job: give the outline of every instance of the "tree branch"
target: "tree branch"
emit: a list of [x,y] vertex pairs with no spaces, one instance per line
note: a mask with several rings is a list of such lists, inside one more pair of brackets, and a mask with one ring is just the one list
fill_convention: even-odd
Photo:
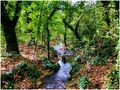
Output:
[[50,14],[47,19],[50,20],[51,20],[51,18],[54,14],[59,8],[57,7],[54,9],[53,10]]
[[4,5],[6,5],[7,2],[5,1],[6,2],[1,2],[1,24],[2,22],[3,26],[6,26],[6,21],[8,23],[12,22],[11,21],[7,12]]
[[88,13],[89,12],[91,11],[89,9],[87,12],[80,16],[76,24],[75,30],[77,30],[79,26],[80,21],[84,15]]
[[[21,1],[17,1],[15,10],[15,14],[13,18],[13,20],[11,20],[5,8],[5,6],[7,3],[7,1],[3,2],[1,2],[1,15],[2,19],[1,17],[1,23],[2,23],[4,27],[10,27],[12,25],[14,28],[18,20],[20,11],[21,9],[20,5]],[[7,23],[9,24],[6,24]]]
[[71,30],[74,32],[74,29],[72,25],[68,24],[68,22],[64,19],[63,18],[63,23]]
[[74,29],[72,25],[68,24],[64,18],[63,20],[64,24],[73,32],[76,38],[80,41],[81,39],[77,30]]
[[15,27],[17,23],[17,21],[18,21],[21,8],[21,6],[20,6],[22,1],[17,1],[15,10],[15,14],[12,21],[14,25]]

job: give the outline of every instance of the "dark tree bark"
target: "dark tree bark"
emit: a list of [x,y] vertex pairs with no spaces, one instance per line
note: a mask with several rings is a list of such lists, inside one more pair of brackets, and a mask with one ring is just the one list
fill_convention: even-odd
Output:
[[64,45],[67,46],[66,40],[67,42],[67,36],[66,38],[67,33],[64,33]]
[[21,10],[20,5],[21,2],[19,1],[20,2],[17,1],[16,3],[15,14],[13,18],[13,20],[11,20],[5,8],[5,6],[7,3],[7,1],[5,1],[3,2],[2,0],[1,5],[1,22],[3,26],[3,30],[5,37],[7,50],[5,51],[9,53],[14,53],[19,54],[18,44],[16,35],[15,31],[15,27],[17,23],[19,16],[18,16],[20,12],[20,8]]
[[[65,31],[64,35],[63,33],[64,39],[64,45],[67,46],[67,31]],[[67,30],[66,24],[65,26],[65,30]]]
[[14,53],[13,52],[17,54],[19,54],[18,44],[15,31],[12,27],[11,29],[9,28],[5,28],[3,29],[4,33],[6,42],[6,46],[7,46],[6,52],[10,53]]

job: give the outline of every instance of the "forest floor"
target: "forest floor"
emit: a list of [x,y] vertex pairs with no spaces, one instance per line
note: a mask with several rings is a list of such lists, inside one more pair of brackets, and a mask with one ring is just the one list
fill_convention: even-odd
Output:
[[32,85],[33,84],[29,78],[27,77],[23,77],[23,80],[19,80],[18,81],[19,77],[18,75],[14,75],[14,79],[16,82],[15,83],[15,87],[16,89],[21,88],[21,89],[34,88],[42,88],[42,82],[44,79],[44,77],[50,75],[48,74],[52,74],[52,71],[48,70],[43,67],[41,62],[37,61],[30,60],[26,58],[25,58],[22,56],[12,56],[14,57],[8,56],[10,57],[2,57],[2,61],[3,60],[1,64],[2,69],[2,73],[5,72],[9,72],[11,66],[13,66],[14,71],[16,69],[16,65],[21,62],[25,62],[23,61],[28,62],[32,64],[34,64],[38,67],[36,68],[42,72],[42,75],[40,76],[36,86]]
[[105,89],[105,77],[109,72],[109,71],[113,66],[114,65],[110,62],[109,63],[108,61],[106,66],[101,66],[91,65],[91,69],[89,71],[86,66],[88,65],[84,64],[83,64],[78,73],[77,73],[73,76],[71,80],[69,80],[66,84],[66,88],[75,89],[75,88],[79,88],[78,84],[78,80],[79,80],[81,76],[87,75],[88,78],[90,82],[90,85],[87,87],[90,89]]
[[[43,67],[42,64],[39,59],[35,56],[33,47],[29,46],[29,47],[24,45],[20,45],[19,47],[21,52],[21,56],[12,56],[2,57],[1,67],[2,71],[3,74],[3,72],[7,72],[9,71],[11,66],[14,68],[15,68],[15,65],[23,61],[27,61],[31,63],[35,63],[36,64],[38,69],[40,69],[40,70],[43,74],[41,75],[39,79],[36,83],[36,85],[32,85],[32,83],[28,77],[23,77],[25,78],[21,81],[14,80],[16,81],[15,84],[15,88],[22,88],[20,89],[27,88],[42,88],[43,81],[45,76],[47,76],[53,73],[53,71],[48,70]],[[99,88],[104,89],[105,89],[105,77],[109,72],[109,71],[113,66],[112,61],[111,63],[110,59],[106,66],[101,66],[103,65],[99,66],[91,65],[91,69],[89,70],[88,71],[86,63],[84,63],[78,72],[74,75],[73,75],[71,79],[66,82],[66,88],[69,89],[79,89],[78,82],[78,81],[80,77],[85,75],[87,72],[87,75],[91,83],[89,87],[87,88],[92,89],[96,89],[94,88],[101,89]],[[44,51],[44,47],[40,46],[39,47],[39,54],[42,55],[46,56],[47,54],[45,50]],[[53,57],[54,62],[56,63],[58,61],[57,57]],[[14,74],[14,79],[16,79],[20,77],[16,75],[15,76]]]

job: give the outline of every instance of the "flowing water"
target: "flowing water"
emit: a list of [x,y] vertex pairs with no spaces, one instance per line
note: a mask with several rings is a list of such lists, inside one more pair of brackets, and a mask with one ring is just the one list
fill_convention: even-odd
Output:
[[[46,83],[42,86],[46,89],[65,89],[65,83],[70,77],[70,72],[72,68],[71,64],[69,63],[62,63],[64,62],[60,59],[58,62],[58,63],[60,66],[59,70],[55,73],[54,73],[51,75],[47,77],[46,76],[44,83]],[[59,45],[54,47],[54,48],[57,52],[59,57],[64,56],[72,56],[73,54],[73,53],[69,51],[65,51],[64,49],[60,49],[64,47],[63,46],[61,42]]]

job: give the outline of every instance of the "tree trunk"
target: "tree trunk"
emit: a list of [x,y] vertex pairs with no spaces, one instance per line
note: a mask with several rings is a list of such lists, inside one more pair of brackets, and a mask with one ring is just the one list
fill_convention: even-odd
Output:
[[67,39],[66,36],[67,34],[65,32],[64,37],[64,45],[67,46],[66,39]]
[[5,36],[6,44],[7,49],[6,52],[11,53],[15,52],[13,53],[18,54],[19,54],[19,51],[17,39],[15,31],[15,27],[17,23],[19,17],[20,9],[21,11],[21,6],[20,5],[21,1],[17,1],[16,3],[15,14],[13,18],[13,20],[11,20],[8,13],[7,12],[6,8],[5,7],[7,3],[8,5],[8,2],[4,1],[2,1],[1,4],[1,22],[3,26],[3,31]]
[[50,31],[48,27],[49,26],[49,22],[54,14],[59,8],[57,7],[55,7],[48,17],[46,19],[44,26],[47,33],[47,45],[48,55],[48,59],[50,59]]
[[105,16],[105,20],[108,26],[110,26],[110,21],[109,16],[109,12],[106,8]]
[[49,22],[49,21],[45,24],[47,24],[46,26],[47,36],[47,45],[48,55],[48,59],[50,59],[50,42],[49,44],[50,41],[50,37],[49,39],[50,35],[50,32],[48,28],[48,22]]
[[79,32],[78,34],[78,30],[75,30],[74,33],[75,37],[80,41],[81,41],[81,38]]
[[10,28],[5,28],[3,29],[5,37],[7,49],[6,52],[11,53],[15,52],[13,53],[18,54],[19,54],[18,44],[16,34],[14,28],[12,28],[8,27]]

